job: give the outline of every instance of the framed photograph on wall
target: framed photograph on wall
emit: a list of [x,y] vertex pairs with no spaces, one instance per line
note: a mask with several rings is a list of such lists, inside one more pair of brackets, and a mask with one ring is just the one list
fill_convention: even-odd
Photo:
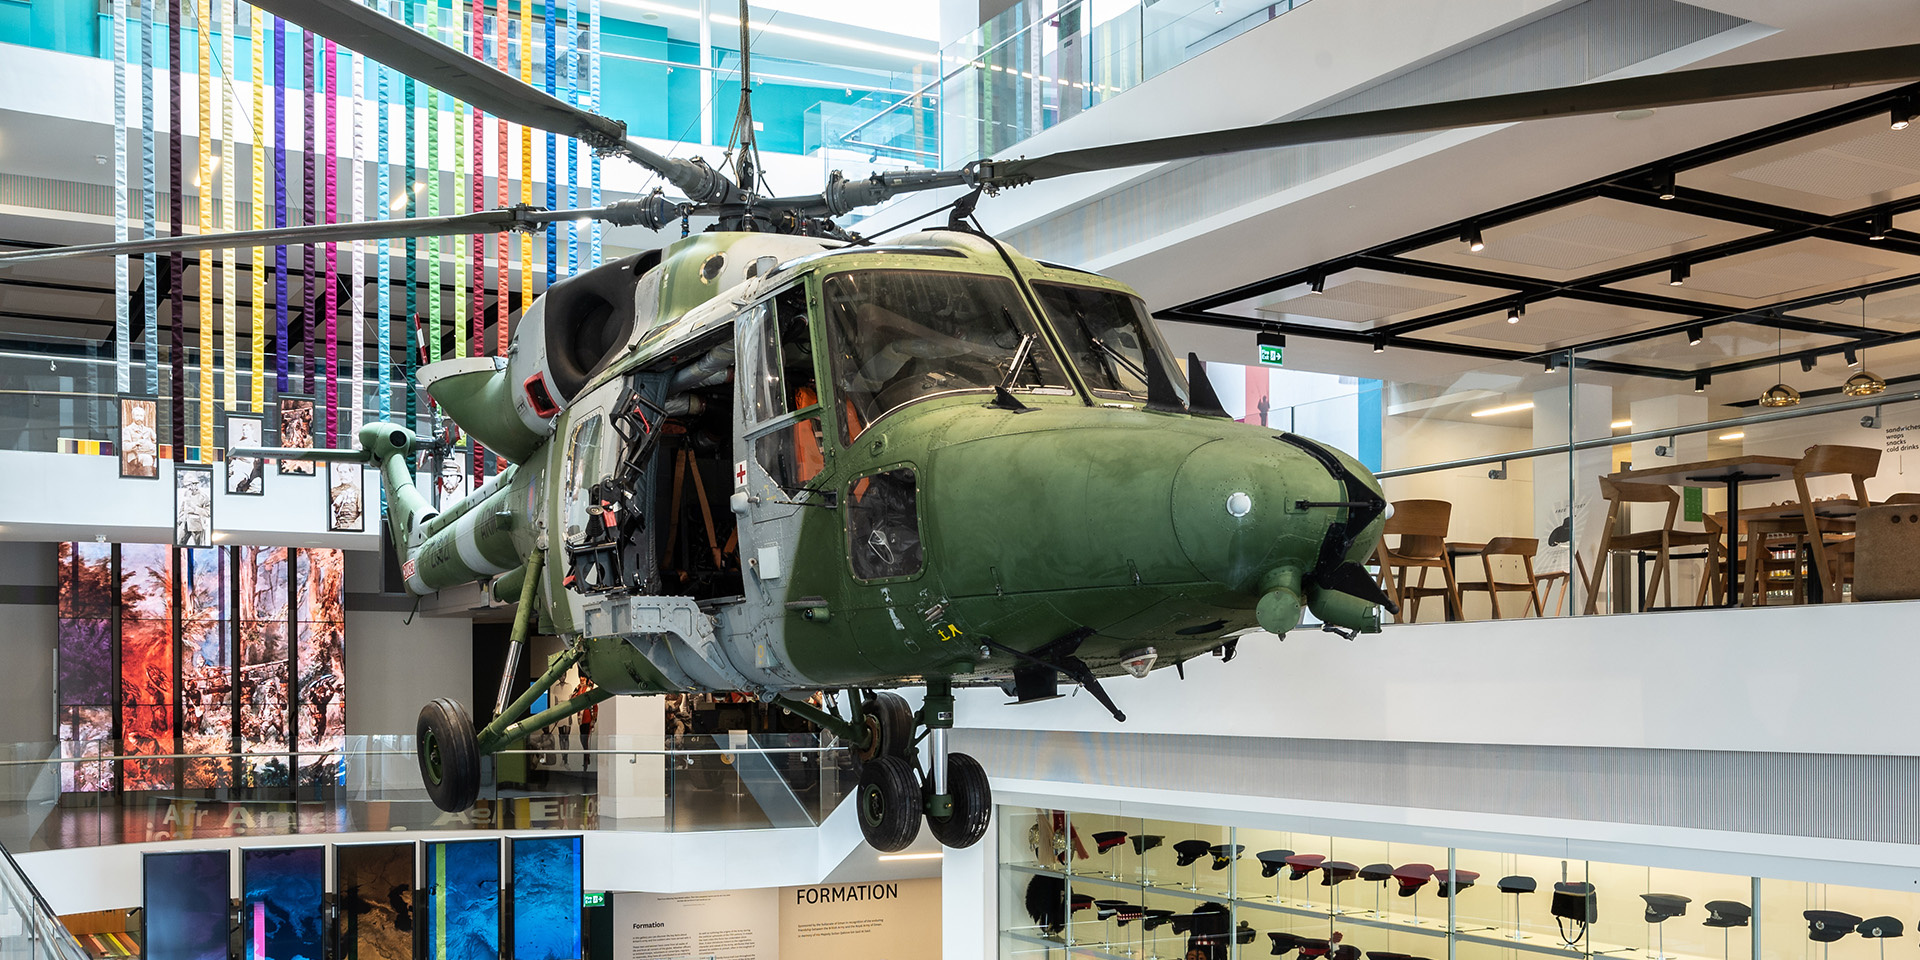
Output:
[[226,419],[227,454],[226,459],[226,492],[231,495],[244,495],[255,496],[264,494],[265,460],[256,456],[237,456],[233,451],[237,448],[264,446],[264,421],[262,417],[229,414]]
[[[279,425],[277,437],[277,446],[288,448],[311,448],[313,444],[313,430],[314,400],[309,397],[282,394],[278,399]],[[316,465],[314,460],[292,460],[282,459],[277,461],[279,474],[311,476],[316,474]]]
[[213,545],[213,502],[214,484],[212,468],[205,466],[176,465],[174,472],[175,492],[174,545],[181,547],[207,547]]
[[116,451],[119,461],[119,475],[123,477],[158,479],[159,450],[157,428],[157,400],[153,398],[121,395],[119,399],[119,415],[120,421]]
[[335,532],[365,532],[364,466],[360,463],[335,461],[326,463],[327,476],[328,530]]

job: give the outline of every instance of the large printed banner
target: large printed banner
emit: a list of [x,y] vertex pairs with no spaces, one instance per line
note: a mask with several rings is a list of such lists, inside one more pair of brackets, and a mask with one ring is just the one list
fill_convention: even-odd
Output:
[[716,960],[843,960],[848,957],[919,957],[937,953],[941,935],[941,887],[937,877],[910,880],[674,894],[616,894],[613,898],[616,955],[624,960],[667,960],[691,956]]

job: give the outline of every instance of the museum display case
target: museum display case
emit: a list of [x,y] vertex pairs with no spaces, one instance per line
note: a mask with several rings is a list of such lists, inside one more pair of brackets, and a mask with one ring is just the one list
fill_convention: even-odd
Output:
[[1908,890],[1886,890],[1579,859],[1538,852],[1564,843],[1543,838],[1522,853],[1003,805],[997,812],[1001,909],[999,954],[1003,959],[1083,957],[1137,960],[1295,956],[1308,960],[1522,960],[1530,956],[1637,958],[1641,960],[1749,960],[1784,957],[1874,960],[1920,906],[1920,896]]

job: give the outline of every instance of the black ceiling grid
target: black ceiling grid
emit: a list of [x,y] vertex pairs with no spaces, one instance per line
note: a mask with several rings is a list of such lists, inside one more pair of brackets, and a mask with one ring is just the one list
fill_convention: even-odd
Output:
[[[1808,308],[1920,286],[1920,234],[1889,228],[1894,217],[1920,209],[1920,192],[1846,210],[1821,212],[1686,185],[1690,172],[1876,118],[1889,125],[1893,111],[1920,103],[1920,83],[1795,119],[1342,256],[1251,282],[1159,311],[1159,319],[1283,333],[1303,337],[1469,356],[1488,360],[1542,362],[1574,350],[1581,369],[1679,381],[1920,339],[1920,333],[1804,315]],[[1501,261],[1472,264],[1417,257],[1416,252],[1595,200],[1717,222],[1725,235],[1683,252],[1600,260],[1622,264],[1557,280],[1499,269]],[[1687,274],[1735,256],[1778,248],[1798,240],[1870,248],[1881,260],[1913,258],[1912,266],[1882,267],[1872,279],[1821,287],[1817,293],[1777,297],[1724,295],[1759,305],[1731,306],[1700,295],[1695,287],[1661,285],[1656,293],[1623,285],[1680,269]],[[1343,272],[1355,270],[1477,288],[1463,304],[1461,294],[1444,298],[1455,302],[1369,325],[1246,305],[1246,301],[1309,285],[1327,286]],[[1546,350],[1528,343],[1515,348],[1441,339],[1449,327],[1554,299],[1673,317],[1621,333],[1618,327],[1562,337]],[[1739,357],[1695,368],[1579,356],[1579,352],[1618,347],[1734,322],[1835,340],[1777,356]],[[1920,125],[1911,134],[1920,158]]]

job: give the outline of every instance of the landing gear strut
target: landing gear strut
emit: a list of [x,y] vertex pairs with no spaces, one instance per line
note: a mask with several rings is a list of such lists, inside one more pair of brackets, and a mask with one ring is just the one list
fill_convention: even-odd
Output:
[[[950,752],[947,744],[955,713],[951,684],[944,678],[931,678],[922,710],[916,715],[896,693],[876,692],[866,698],[851,721],[783,696],[775,702],[849,742],[860,778],[856,798],[863,835],[870,845],[886,853],[908,847],[918,835],[921,819],[943,845],[954,848],[968,847],[982,839],[990,823],[993,797],[982,766],[966,754]],[[923,739],[926,745],[924,771],[916,747]],[[916,740],[915,728],[924,725],[926,734]]]

